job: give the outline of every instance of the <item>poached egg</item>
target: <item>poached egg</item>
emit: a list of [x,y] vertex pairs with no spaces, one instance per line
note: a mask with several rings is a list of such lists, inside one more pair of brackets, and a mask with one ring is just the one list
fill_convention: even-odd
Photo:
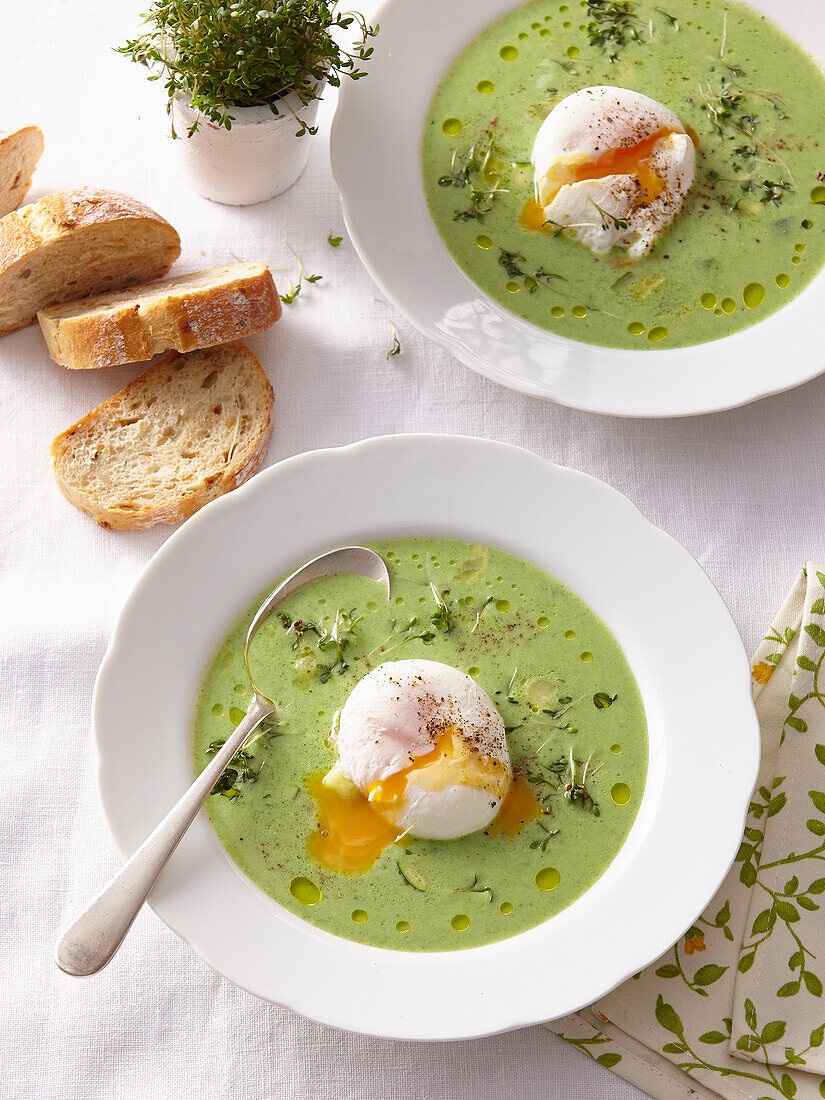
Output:
[[621,87],[597,86],[585,88],[563,99],[549,114],[537,133],[532,153],[536,200],[544,219],[556,227],[563,226],[595,254],[605,254],[615,246],[626,248],[629,258],[638,258],[651,250],[679,212],[693,182],[695,170],[695,144],[675,114],[653,98]]
[[490,697],[468,675],[448,665],[430,660],[405,660],[381,664],[358,682],[341,711],[337,734],[338,763],[313,790],[322,812],[321,828],[311,850],[323,864],[351,871],[366,870],[385,847],[403,834],[432,839],[453,839],[486,828],[495,818],[510,786],[511,769],[504,724]]

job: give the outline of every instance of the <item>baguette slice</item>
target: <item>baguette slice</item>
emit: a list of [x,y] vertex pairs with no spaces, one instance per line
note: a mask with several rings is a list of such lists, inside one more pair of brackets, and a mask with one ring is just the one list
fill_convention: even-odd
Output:
[[165,219],[132,197],[109,191],[78,190],[51,194],[0,219],[0,337],[35,322],[38,310],[53,304],[95,293],[153,280],[164,274],[181,252],[178,234]]
[[36,126],[28,126],[9,132],[0,132],[0,217],[17,208],[29,189],[33,174],[44,148],[44,142],[41,130]]
[[171,353],[55,439],[50,449],[53,472],[63,496],[106,528],[133,529],[183,521],[209,501],[238,487],[256,471],[266,451],[271,433],[272,390],[260,363],[243,344],[234,343],[181,355]]
[[169,348],[182,352],[214,346],[262,332],[278,320],[283,309],[269,269],[263,264],[238,263],[155,282],[132,290],[118,291],[40,310],[38,317],[52,360],[71,369],[99,368],[149,360],[156,354]]

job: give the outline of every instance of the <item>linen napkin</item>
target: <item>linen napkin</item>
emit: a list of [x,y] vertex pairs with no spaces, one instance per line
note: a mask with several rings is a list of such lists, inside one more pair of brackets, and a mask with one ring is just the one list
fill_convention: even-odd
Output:
[[742,841],[733,866],[709,907],[664,956],[590,1008],[548,1024],[548,1028],[602,1065],[661,1100],[680,1100],[687,1095],[729,1100],[772,1100],[783,1097],[804,1100],[825,1097],[825,917],[820,907],[825,901],[825,566],[808,561],[755,655],[752,664],[753,692],[762,735],[762,762]]

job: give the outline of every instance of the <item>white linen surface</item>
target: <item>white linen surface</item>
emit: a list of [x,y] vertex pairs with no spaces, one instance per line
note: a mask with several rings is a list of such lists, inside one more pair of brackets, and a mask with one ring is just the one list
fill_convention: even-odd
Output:
[[[467,1044],[407,1045],[341,1034],[256,1000],[215,975],[146,910],[114,963],[99,977],[78,982],[59,973],[50,959],[55,936],[119,863],[97,804],[89,700],[118,606],[169,529],[129,533],[102,531],[60,497],[47,466],[51,438],[138,373],[134,368],[72,374],[50,362],[37,328],[6,337],[0,344],[0,504],[5,525],[0,572],[5,768],[0,837],[3,988],[0,1012],[3,1094],[42,1100],[68,1096],[146,1100],[198,1097],[421,1100],[639,1098],[639,1093],[540,1028]],[[45,131],[46,150],[29,199],[70,186],[104,186],[135,194],[169,218],[183,238],[179,272],[244,259],[283,264],[290,244],[324,281],[305,290],[272,332],[249,342],[268,370],[275,392],[275,433],[267,461],[376,434],[421,430],[485,436],[523,445],[555,461],[592,473],[623,492],[698,558],[728,602],[750,650],[805,559],[825,555],[822,511],[825,380],[736,412],[660,423],[595,417],[516,395],[484,381],[415,333],[374,288],[347,239],[336,251],[325,240],[344,227],[328,163],[327,138],[333,96],[324,104],[306,175],[287,195],[255,208],[216,206],[190,193],[179,179],[158,85],[109,49],[134,31],[138,1],[40,0],[34,5],[5,2],[0,13],[0,129],[36,121]],[[397,323],[404,354],[388,361],[389,316]]]

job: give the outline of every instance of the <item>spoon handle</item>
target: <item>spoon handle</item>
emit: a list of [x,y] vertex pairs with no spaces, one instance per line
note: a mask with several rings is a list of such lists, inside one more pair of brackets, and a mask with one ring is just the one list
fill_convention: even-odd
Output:
[[89,976],[101,970],[114,956],[168,861],[210,792],[232,758],[263,719],[275,709],[255,694],[245,716],[210,763],[200,774],[177,803],[81,916],[63,933],[55,948],[55,962],[60,969],[71,976]]

